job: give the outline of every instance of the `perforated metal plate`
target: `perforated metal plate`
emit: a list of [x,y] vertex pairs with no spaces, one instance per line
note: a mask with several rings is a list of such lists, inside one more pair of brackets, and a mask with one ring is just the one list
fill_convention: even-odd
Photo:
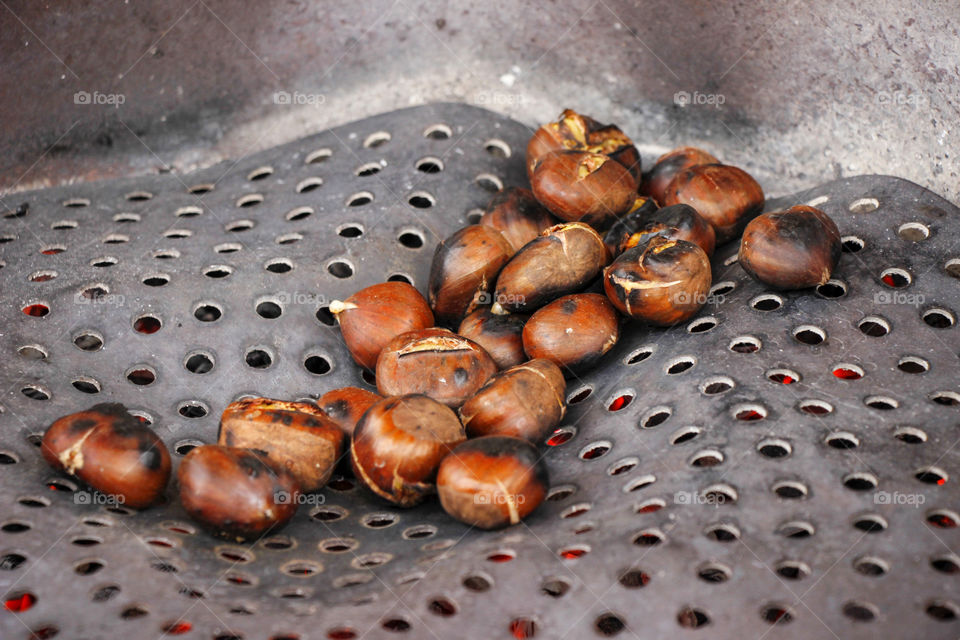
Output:
[[818,291],[772,294],[731,262],[732,245],[718,249],[712,298],[697,321],[665,331],[626,326],[620,343],[598,369],[569,384],[570,412],[544,452],[552,477],[552,498],[525,523],[496,533],[472,530],[447,518],[435,503],[410,510],[393,509],[340,479],[308,501],[285,530],[249,546],[226,545],[195,529],[168,488],[168,505],[136,513],[109,505],[51,472],[39,458],[38,435],[57,417],[102,401],[121,401],[151,423],[173,452],[214,440],[221,408],[244,393],[305,399],[341,385],[365,385],[323,309],[327,302],[399,273],[424,286],[434,243],[474,217],[496,187],[524,182],[522,154],[530,129],[474,107],[438,104],[379,116],[195,174],[86,185],[21,194],[2,221],[0,420],[0,592],[7,599],[33,594],[32,608],[0,612],[0,636],[88,638],[181,635],[188,638],[517,637],[843,637],[956,637],[960,632],[959,490],[960,351],[956,322],[960,270],[957,208],[918,186],[895,178],[868,176],[839,181],[767,204],[770,209],[810,201],[833,216],[848,241],[833,284]]

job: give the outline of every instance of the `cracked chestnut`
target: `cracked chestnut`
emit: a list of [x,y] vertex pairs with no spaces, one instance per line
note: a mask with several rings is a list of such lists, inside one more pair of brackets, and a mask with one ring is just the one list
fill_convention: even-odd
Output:
[[94,489],[115,499],[118,504],[139,509],[151,505],[162,496],[171,473],[171,460],[168,450],[157,434],[133,416],[119,403],[96,404],[89,409],[59,418],[46,430],[41,443],[41,452],[44,458],[54,469],[74,476]]
[[317,399],[317,404],[322,411],[339,426],[347,437],[351,436],[356,424],[368,408],[383,398],[372,391],[356,387],[345,387],[328,391]]
[[690,242],[654,236],[644,244],[627,250],[604,270],[604,288],[607,296],[617,309],[628,316],[661,326],[669,326],[693,317],[706,302],[712,279],[710,262],[705,252],[698,246]]
[[538,201],[563,221],[580,221],[599,229],[609,227],[619,217],[628,212],[634,203],[637,189],[636,181],[622,165],[603,154],[578,151],[562,151],[548,154],[540,160],[531,179],[532,190]]
[[618,253],[645,243],[655,235],[669,239],[684,240],[694,243],[704,250],[708,257],[712,256],[715,248],[716,236],[714,228],[689,205],[679,204],[665,207],[654,212],[648,217],[645,223],[641,224],[637,230],[624,239],[618,249]]
[[639,229],[658,208],[656,201],[649,197],[643,196],[636,196],[633,204],[628,212],[617,220],[609,229],[604,236],[604,243],[607,248],[609,255],[615,257],[619,252],[619,247],[624,240]]
[[257,450],[268,463],[277,468],[285,469],[296,478],[302,490],[308,492],[319,490],[329,479],[337,462],[344,450],[344,433],[338,424],[312,403],[283,401],[264,398],[246,398],[229,404],[221,416],[218,445]]
[[437,469],[442,459],[457,445],[467,439],[462,426],[454,411],[424,395],[415,394],[383,399],[370,408],[356,426],[351,444],[350,457],[355,476],[375,494],[400,506],[409,507],[421,502],[427,495],[434,493]]
[[434,325],[433,314],[427,302],[417,289],[408,283],[391,281],[373,285],[360,290],[343,301],[333,301],[328,308],[337,318],[345,344],[356,362],[361,366],[371,371],[375,369],[377,357],[384,346],[397,335],[410,331],[427,328]]
[[523,340],[525,351],[531,359],[543,358],[551,361],[561,368],[576,372],[590,368],[608,351],[615,345],[619,337],[619,320],[614,308],[604,295],[593,293],[585,293],[564,296],[545,306],[532,315],[524,327]]
[[565,412],[564,400],[566,385],[562,371],[552,361],[544,359],[534,359],[506,370],[496,375],[460,408],[459,415],[469,437],[499,435],[523,438],[533,443],[538,443],[559,424]]
[[494,529],[516,524],[531,514],[545,499],[549,486],[548,472],[536,447],[522,439],[503,436],[488,436],[470,440],[460,445],[441,462],[437,478],[438,495],[443,509],[452,517],[466,524],[483,529]]
[[526,358],[522,344],[522,330],[527,316],[512,314],[494,314],[488,306],[483,306],[470,314],[461,322],[457,334],[478,344],[492,357],[500,370],[525,362]]
[[452,407],[458,407],[478,390],[497,370],[497,365],[485,350],[474,342],[443,328],[431,328],[399,335],[386,346],[378,359],[376,377],[378,391],[385,397],[412,394],[424,394],[437,401]]
[[262,455],[249,449],[211,445],[202,445],[190,451],[181,461],[178,473],[181,502],[187,514],[215,535],[240,542],[258,538],[285,525],[295,514],[299,500],[300,488],[294,476],[267,463]]
[[716,164],[720,161],[711,154],[701,149],[693,147],[682,147],[673,150],[659,157],[652,168],[644,174],[640,192],[649,196],[663,205],[668,185],[679,172],[690,167],[705,164]]
[[691,206],[714,227],[716,234],[716,243],[720,245],[739,236],[746,224],[762,211],[765,202],[762,188],[748,173],[734,166],[718,164],[703,164],[681,170],[668,185],[663,205],[686,204]]
[[432,261],[428,286],[428,299],[438,325],[457,326],[464,316],[484,302],[493,286],[500,271],[514,253],[513,247],[498,230],[490,226],[477,224],[466,227],[458,231],[438,245]]
[[594,229],[584,223],[565,223],[546,230],[540,237],[529,243],[515,255],[502,270],[496,282],[494,313],[501,309],[510,312],[530,312],[562,295],[579,291],[598,275],[608,260],[607,251],[602,239]]
[[570,109],[565,109],[557,121],[545,124],[536,131],[529,142],[526,151],[528,178],[532,180],[533,173],[542,158],[550,152],[576,150],[607,155],[626,168],[638,184],[642,174],[640,156],[632,141],[614,124],[603,125],[592,118],[578,113]]
[[796,205],[784,211],[766,213],[752,220],[745,229],[740,247],[738,263],[754,278],[777,289],[797,289],[815,286],[828,282],[841,255],[842,243],[838,227],[830,217],[818,209],[803,205]]
[[554,225],[558,222],[535,198],[530,190],[517,187],[510,187],[494,195],[481,218],[479,224],[491,227],[499,231],[510,244],[514,253],[539,235],[544,230]]

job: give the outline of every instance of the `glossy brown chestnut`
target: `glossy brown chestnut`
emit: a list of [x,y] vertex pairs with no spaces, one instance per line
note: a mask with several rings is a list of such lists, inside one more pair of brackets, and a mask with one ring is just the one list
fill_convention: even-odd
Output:
[[372,391],[355,387],[345,387],[329,391],[318,398],[316,402],[320,409],[337,424],[348,438],[352,435],[356,424],[368,408],[383,398]]
[[736,167],[719,164],[703,164],[681,170],[669,184],[665,196],[664,205],[687,204],[691,206],[714,227],[716,234],[716,243],[720,245],[739,236],[746,224],[762,211],[765,202],[762,188],[748,173]]
[[629,211],[635,200],[637,186],[635,180],[622,165],[603,154],[578,151],[563,151],[549,154],[542,158],[534,172],[531,182],[533,192],[538,201],[561,220],[570,221],[581,221],[599,229],[606,229],[619,217]]
[[522,346],[522,330],[527,317],[523,315],[513,314],[494,314],[489,306],[479,308],[467,316],[461,323],[457,334],[478,344],[492,357],[499,369],[503,370],[523,362],[527,359]]
[[625,167],[639,184],[641,176],[640,156],[631,140],[615,125],[603,125],[592,118],[578,113],[570,109],[566,109],[556,122],[547,123],[539,128],[534,134],[528,144],[526,154],[528,178],[532,179],[533,173],[542,158],[550,152],[575,150],[601,153],[610,157]]
[[757,217],[748,224],[744,232],[739,253],[739,264],[754,278],[777,289],[798,289],[827,283],[841,255],[842,247],[841,237],[837,226],[831,218],[818,209],[803,205],[796,205],[784,211],[767,213]]
[[599,359],[616,344],[619,337],[619,320],[613,306],[604,295],[592,293],[563,296],[533,314],[524,327],[523,340],[525,351],[531,359],[543,358],[553,362],[562,369],[577,372],[593,367]]
[[494,313],[504,310],[512,313],[532,311],[562,295],[579,291],[598,275],[608,260],[606,247],[598,233],[584,223],[565,223],[546,230],[540,237],[529,243],[514,256],[501,272],[496,282]]
[[477,224],[466,227],[458,231],[438,245],[432,262],[428,287],[428,299],[438,324],[453,327],[458,325],[462,318],[480,304],[486,303],[500,270],[514,252],[513,248],[504,236],[494,227]]
[[267,463],[261,455],[249,449],[204,444],[192,450],[183,458],[178,471],[181,503],[188,514],[215,535],[241,542],[257,538],[269,532],[278,530],[292,518],[299,502],[300,488],[294,476]]
[[74,476],[96,490],[113,498],[118,504],[137,509],[146,507],[155,502],[162,496],[170,475],[171,461],[169,453],[162,440],[148,427],[140,422],[120,403],[105,403],[96,405],[87,410],[65,416],[52,423],[43,436],[41,450],[43,457],[54,469]]
[[546,435],[558,425],[565,412],[564,398],[566,385],[562,371],[551,360],[535,359],[511,368],[496,375],[460,408],[459,415],[469,437],[499,435],[523,438],[535,444],[541,442]]
[[536,447],[523,439],[501,436],[488,436],[470,440],[460,445],[441,462],[437,480],[438,493],[442,507],[449,515],[466,524],[484,529],[494,529],[518,523],[532,513],[543,501],[549,488],[548,472]]
[[646,196],[636,196],[634,203],[629,211],[618,219],[609,229],[604,236],[604,242],[610,256],[614,257],[618,255],[621,244],[626,238],[637,231],[658,208],[656,201]]
[[711,154],[701,149],[693,147],[682,147],[673,150],[659,157],[652,168],[644,174],[640,192],[649,196],[659,203],[664,204],[667,187],[674,177],[681,171],[690,167],[705,164],[716,164],[720,161]]
[[380,351],[388,342],[401,333],[431,327],[434,323],[433,314],[427,302],[417,289],[408,283],[390,281],[366,287],[343,301],[333,301],[329,306],[330,311],[337,317],[345,344],[356,362],[366,369],[373,371]]
[[651,214],[645,223],[641,224],[637,230],[622,241],[618,253],[645,243],[653,236],[660,236],[668,239],[683,240],[694,243],[704,250],[708,257],[713,255],[716,237],[713,227],[689,205],[679,204],[662,208]]
[[474,342],[441,328],[432,328],[400,335],[385,347],[378,361],[376,375],[378,391],[384,396],[397,396],[411,394],[424,394],[437,401],[452,407],[458,407],[478,390],[497,370],[497,365],[485,350]]
[[661,326],[669,326],[690,318],[697,313],[707,300],[712,278],[709,258],[700,247],[690,242],[654,236],[647,243],[627,250],[604,270],[604,286],[607,296],[617,309],[628,316]]
[[344,432],[338,424],[313,403],[281,401],[264,398],[246,398],[229,404],[221,416],[218,444],[226,446],[257,450],[269,465],[286,470],[296,478],[302,490],[308,492],[317,491],[325,485],[345,448]]
[[435,491],[436,472],[441,460],[458,444],[467,439],[462,426],[454,411],[424,395],[405,395],[398,397],[385,398],[371,407],[356,426],[351,446],[351,461],[356,477],[374,493],[396,504],[406,507],[413,506]]
[[535,198],[532,192],[528,189],[517,187],[509,187],[493,196],[478,224],[491,227],[499,231],[510,244],[514,253],[523,246],[540,235],[540,233],[558,222]]

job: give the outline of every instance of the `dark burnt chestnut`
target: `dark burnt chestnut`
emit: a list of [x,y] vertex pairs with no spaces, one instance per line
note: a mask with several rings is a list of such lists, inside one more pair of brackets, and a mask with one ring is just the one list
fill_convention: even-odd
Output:
[[316,405],[310,403],[282,401],[263,398],[246,398],[229,404],[221,416],[218,444],[226,446],[257,450],[268,463],[275,467],[284,469],[295,477],[304,492],[317,491],[325,485],[344,450],[344,431]]
[[468,436],[502,435],[522,438],[538,444],[561,420],[565,412],[564,398],[566,385],[562,371],[552,361],[544,359],[534,359],[501,372],[494,377],[460,408],[459,414]]
[[716,237],[714,228],[689,205],[679,204],[662,208],[650,215],[646,222],[640,226],[637,230],[622,241],[617,253],[621,253],[626,250],[645,243],[653,236],[660,236],[668,239],[683,240],[697,244],[709,257],[713,255]]
[[453,327],[458,325],[462,318],[480,304],[485,303],[501,269],[514,253],[513,248],[504,236],[494,227],[477,224],[466,227],[458,231],[438,245],[432,262],[428,287],[428,299],[438,324]]
[[604,236],[604,242],[610,256],[614,257],[618,254],[621,243],[628,237],[639,229],[658,208],[656,201],[649,197],[643,196],[636,196],[631,209],[611,226]]
[[413,506],[435,491],[436,472],[441,460],[457,445],[466,439],[462,425],[454,412],[449,408],[423,395],[406,395],[383,399],[370,408],[357,425],[351,445],[351,461],[356,477],[378,496],[404,507]]
[[295,514],[299,500],[300,488],[294,476],[267,463],[262,455],[249,449],[204,444],[192,450],[183,458],[178,471],[181,502],[187,514],[215,535],[240,542],[258,538],[268,532],[274,532],[287,523]]
[[378,361],[376,375],[378,391],[384,396],[396,396],[419,393],[452,407],[458,407],[478,390],[497,370],[497,365],[484,349],[474,342],[441,328],[432,328],[400,335],[385,347]]
[[586,151],[607,155],[625,167],[639,184],[642,173],[639,153],[630,139],[615,125],[603,125],[590,117],[579,114],[570,109],[566,109],[556,122],[547,123],[539,128],[534,134],[528,144],[526,152],[528,179],[532,179],[534,171],[542,158],[549,153],[559,151]]
[[716,243],[720,245],[739,236],[746,224],[762,211],[765,202],[762,188],[748,173],[736,167],[719,164],[706,164],[691,167],[680,171],[667,187],[664,205],[689,204],[713,226],[716,232]]
[[690,318],[697,313],[706,301],[712,278],[710,263],[706,253],[698,246],[690,242],[654,236],[647,243],[627,250],[604,270],[604,286],[607,296],[620,311],[629,316],[658,326],[669,326]]
[[318,398],[316,402],[320,409],[339,426],[347,437],[351,436],[356,424],[368,408],[383,398],[372,391],[355,387],[345,387],[329,391]]
[[663,205],[668,185],[679,172],[690,167],[703,164],[716,164],[720,162],[717,158],[705,151],[694,147],[682,147],[673,150],[659,157],[652,168],[644,174],[640,192],[651,197]]
[[149,506],[162,496],[170,475],[171,461],[169,453],[163,442],[153,431],[130,414],[121,403],[105,403],[96,405],[87,410],[65,416],[53,422],[44,435],[41,444],[41,451],[44,458],[53,468],[76,477],[94,489],[110,496],[119,504],[137,509]]
[[578,151],[564,151],[548,154],[541,159],[531,179],[532,190],[537,200],[556,216],[565,221],[581,221],[599,229],[608,227],[631,208],[635,200],[637,186],[635,180],[622,165],[603,154]]
[[441,505],[448,514],[466,524],[484,529],[494,529],[518,523],[532,513],[543,501],[549,488],[548,472],[536,447],[523,439],[501,436],[488,436],[470,440],[460,445],[441,462],[437,478],[437,486]]
[[842,246],[841,237],[837,226],[831,218],[818,209],[799,204],[784,211],[767,213],[757,217],[748,224],[742,238],[738,262],[754,278],[777,289],[799,289],[824,284],[829,280],[841,254]]
[[434,326],[434,319],[430,308],[423,296],[409,283],[392,281],[373,285],[363,289],[343,301],[333,301],[329,306],[330,311],[337,317],[345,344],[356,362],[368,370],[374,370],[379,353],[388,342],[401,333]]
[[502,270],[496,282],[494,313],[504,310],[511,312],[530,312],[562,295],[575,292],[583,288],[599,274],[608,259],[606,247],[598,233],[584,223],[566,223],[551,228],[518,252]]
[[499,231],[510,244],[514,253],[541,234],[540,233],[558,222],[535,198],[532,192],[528,189],[516,187],[509,187],[493,196],[480,220],[479,224],[491,227]]
[[619,319],[609,300],[601,294],[586,293],[564,296],[547,305],[532,315],[524,327],[523,340],[525,351],[531,359],[543,358],[552,361],[562,369],[578,372],[594,366],[599,359],[616,344],[619,337]]
[[525,362],[526,358],[522,344],[522,330],[527,317],[516,314],[494,314],[489,306],[484,306],[473,312],[464,319],[456,333],[478,344],[493,358],[500,370]]

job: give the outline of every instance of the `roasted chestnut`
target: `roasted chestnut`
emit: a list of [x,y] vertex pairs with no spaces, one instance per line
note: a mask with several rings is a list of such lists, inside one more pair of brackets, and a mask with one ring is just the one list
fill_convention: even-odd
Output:
[[570,109],[566,109],[557,121],[543,125],[534,134],[528,144],[526,154],[528,178],[532,180],[533,173],[542,158],[550,152],[573,150],[601,153],[610,157],[625,167],[639,184],[641,173],[640,155],[631,140],[615,125],[603,125],[590,117],[582,115]]
[[340,426],[319,408],[311,403],[282,401],[263,398],[247,398],[228,404],[221,417],[218,444],[230,447],[238,447],[257,450],[267,463],[292,473],[304,492],[317,491],[325,485],[344,449],[344,433]]
[[543,501],[549,488],[549,480],[546,467],[536,447],[523,439],[501,436],[487,436],[467,441],[455,448],[452,454],[442,460],[437,477],[437,486],[441,505],[448,514],[466,524],[484,529],[494,529],[518,523],[532,513]]
[[502,270],[496,282],[494,313],[504,310],[511,312],[530,312],[560,296],[580,290],[598,275],[608,260],[606,247],[598,233],[584,223],[565,223],[546,230],[540,237],[529,243],[515,255]]
[[712,278],[710,263],[706,253],[697,245],[686,241],[654,236],[645,243],[627,250],[604,270],[604,286],[607,296],[617,309],[629,316],[658,326],[669,326],[690,318],[697,313],[707,300]]
[[376,376],[378,390],[382,396],[396,396],[420,393],[451,407],[458,407],[478,390],[497,370],[497,365],[484,349],[474,342],[441,328],[431,328],[402,334],[390,342],[383,350],[377,363]]
[[722,244],[739,236],[746,224],[762,211],[765,202],[762,188],[748,173],[734,166],[718,164],[705,164],[691,167],[680,171],[669,184],[665,196],[664,205],[689,204],[713,226],[716,232],[716,244]]
[[640,192],[651,197],[659,203],[663,204],[665,199],[667,187],[672,180],[680,171],[693,166],[704,164],[714,164],[719,163],[718,159],[706,151],[693,147],[682,147],[673,150],[659,157],[652,168],[644,174]]
[[55,469],[74,476],[101,493],[106,494],[120,505],[139,509],[151,505],[162,496],[170,475],[171,463],[169,452],[161,439],[148,427],[140,422],[119,403],[96,404],[89,409],[59,418],[46,430],[41,443],[41,452],[45,460]]
[[357,387],[346,387],[332,390],[319,397],[316,402],[320,409],[339,426],[347,437],[351,436],[356,424],[368,408],[383,398],[377,394]]
[[192,450],[182,460],[178,472],[181,502],[186,512],[214,535],[242,542],[279,529],[293,517],[300,501],[300,488],[294,476],[267,463],[261,454],[248,449],[204,444]]
[[350,458],[356,477],[374,493],[396,504],[406,507],[413,506],[435,491],[435,481],[438,465],[451,449],[466,439],[462,425],[454,412],[449,408],[426,396],[417,394],[383,399],[369,409],[357,425],[352,440]]
[[685,240],[698,245],[710,257],[714,253],[716,235],[713,227],[689,205],[679,204],[665,207],[651,214],[645,223],[641,224],[638,229],[623,240],[618,248],[618,253],[645,243],[653,236],[660,236],[668,239]]
[[741,242],[738,261],[743,268],[756,279],[777,289],[798,289],[824,284],[829,280],[842,252],[841,237],[837,226],[832,219],[823,212],[810,206],[798,205],[783,211],[767,213],[754,218],[746,227]]
[[388,342],[401,333],[434,326],[434,319],[430,308],[423,296],[410,283],[390,281],[366,287],[343,301],[333,301],[328,308],[337,318],[345,344],[356,362],[368,370],[374,370],[379,353]]
[[513,247],[501,233],[493,227],[478,224],[466,227],[458,231],[438,245],[432,261],[428,287],[428,299],[438,324],[453,327],[458,325],[462,318],[479,305],[489,303],[489,294],[502,267],[514,253]]
[[527,316],[512,314],[494,314],[489,306],[483,306],[470,314],[461,322],[457,334],[478,344],[490,355],[501,370],[522,363],[527,359],[522,346],[522,330]]
[[614,257],[618,254],[621,243],[629,236],[637,231],[658,208],[656,201],[649,197],[643,196],[636,196],[633,204],[628,212],[611,225],[604,237],[604,242],[607,248],[609,255]]
[[540,160],[531,179],[532,190],[537,200],[556,216],[565,221],[580,221],[599,229],[607,228],[620,216],[626,213],[634,203],[637,189],[636,181],[624,167],[606,155],[581,151],[562,151],[548,154]]
[[552,361],[544,359],[534,359],[506,370],[496,375],[460,408],[459,415],[469,437],[496,435],[519,437],[538,444],[561,420],[565,412],[564,398],[566,385],[562,371]]
[[576,372],[590,368],[608,351],[615,345],[619,337],[619,319],[609,300],[601,294],[586,293],[564,296],[547,305],[532,315],[524,327],[523,340],[525,351],[531,359],[543,358],[552,361],[561,368]]
[[534,239],[543,231],[558,222],[535,198],[530,190],[517,187],[510,187],[494,195],[480,220],[479,224],[491,227],[499,231],[510,244],[514,253]]

